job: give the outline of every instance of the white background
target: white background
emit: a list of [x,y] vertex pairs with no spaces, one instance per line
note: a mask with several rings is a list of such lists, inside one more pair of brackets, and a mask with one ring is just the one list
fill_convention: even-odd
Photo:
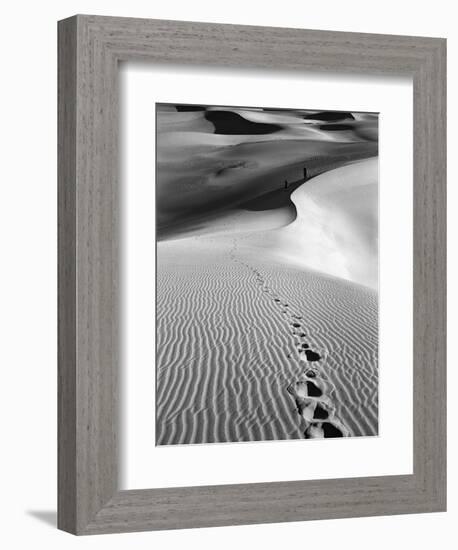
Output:
[[[77,13],[84,13],[283,26],[337,30],[439,36],[448,37],[449,123],[449,150],[454,154],[458,145],[456,134],[458,85],[458,43],[454,2],[385,0],[381,2],[326,0],[312,4],[301,0],[276,2],[233,0],[229,2],[203,1],[105,1],[27,2],[18,0],[3,6],[1,36],[2,44],[1,124],[0,128],[2,159],[0,230],[2,262],[1,267],[0,303],[2,344],[0,348],[2,375],[0,407],[2,423],[1,543],[4,548],[42,547],[49,549],[97,548],[114,550],[129,546],[135,548],[248,548],[254,544],[265,549],[302,545],[344,549],[378,549],[411,547],[420,550],[438,546],[453,547],[458,517],[458,447],[455,422],[458,409],[458,399],[449,399],[449,513],[226,528],[75,538],[55,530],[56,486],[56,106],[56,20]],[[458,354],[454,345],[457,321],[457,285],[449,286],[450,347],[448,388],[456,388]],[[450,242],[458,230],[456,211],[458,206],[457,169],[450,153],[449,180]],[[451,246],[449,253],[450,281],[457,280],[457,246]]]
[[[121,487],[125,489],[241,483],[402,474],[412,473],[412,225],[413,200],[412,195],[413,87],[411,78],[392,77],[388,78],[309,73],[300,77],[263,71],[247,72],[222,70],[182,69],[142,64],[124,64],[121,74],[121,106],[122,128],[121,164],[123,168],[122,246],[123,268],[121,291],[123,304],[122,373]],[[153,236],[155,232],[155,167],[152,161],[155,148],[155,102],[246,105],[319,108],[338,110],[379,112],[380,202],[380,267],[379,436],[328,440],[172,446],[155,447],[153,374],[155,355],[152,326],[155,318],[154,292],[155,260]]]

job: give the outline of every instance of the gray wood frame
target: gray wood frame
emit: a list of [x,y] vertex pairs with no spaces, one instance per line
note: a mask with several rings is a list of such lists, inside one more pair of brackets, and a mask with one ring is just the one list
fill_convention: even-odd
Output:
[[[444,39],[135,19],[79,15],[59,22],[59,166],[59,372],[59,436],[58,528],[77,534],[88,534],[334,518],[442,511],[446,508],[446,327],[446,248],[446,43]],[[343,479],[118,491],[117,413],[118,379],[118,185],[118,97],[117,74],[118,62],[129,60],[298,71],[310,70],[413,75],[414,91],[414,474],[406,475]]]

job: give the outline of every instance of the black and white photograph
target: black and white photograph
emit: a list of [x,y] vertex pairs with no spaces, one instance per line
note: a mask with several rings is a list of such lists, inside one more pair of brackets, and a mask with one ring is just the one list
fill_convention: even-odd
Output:
[[[454,428],[458,405],[452,394],[458,380],[453,330],[458,328],[458,294],[448,282],[458,278],[457,248],[446,234],[458,234],[457,164],[449,153],[457,148],[455,93],[458,88],[458,47],[454,3],[412,3],[387,0],[378,7],[361,0],[320,2],[175,1],[19,2],[3,6],[4,69],[2,224],[2,464],[2,545],[5,549],[96,550],[243,550],[254,546],[267,550],[302,544],[327,550],[385,550],[402,545],[418,550],[447,549],[456,536],[458,513],[458,441]],[[448,319],[453,335],[447,340]]]
[[164,445],[373,436],[378,435],[378,113],[208,105],[156,104],[156,234],[157,278],[156,445]]

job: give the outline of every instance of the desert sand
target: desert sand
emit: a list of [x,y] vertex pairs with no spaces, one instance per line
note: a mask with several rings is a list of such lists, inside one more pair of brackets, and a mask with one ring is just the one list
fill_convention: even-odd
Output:
[[[289,188],[266,186],[266,192],[253,197],[239,196],[238,205],[227,199],[225,209],[216,206],[212,213],[190,221],[170,233],[171,222],[157,245],[157,377],[156,443],[161,445],[377,435],[378,430],[378,320],[377,263],[377,157],[359,161],[357,153],[355,159],[341,159],[339,168],[320,169],[318,175]],[[278,207],[269,209],[269,201]]]
[[200,231],[210,221],[226,215],[229,209],[244,207],[248,210],[257,212],[279,207],[278,200],[287,197],[282,202],[283,207],[288,207],[295,218],[295,213],[287,194],[278,194],[285,181],[291,191],[303,182],[305,167],[307,179],[355,160],[378,156],[378,121],[377,116],[372,114],[244,109],[217,107],[182,106],[178,113],[175,107],[162,105],[157,108],[157,221],[158,240],[187,236],[196,229]]

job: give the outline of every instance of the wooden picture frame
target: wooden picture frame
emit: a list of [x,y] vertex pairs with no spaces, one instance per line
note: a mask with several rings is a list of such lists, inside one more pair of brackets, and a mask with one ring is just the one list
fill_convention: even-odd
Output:
[[[78,15],[59,22],[59,164],[59,315],[58,528],[76,534],[87,534],[245,524],[442,511],[446,508],[446,216],[446,43],[445,39],[138,19]],[[119,330],[118,185],[118,62],[140,60],[151,62],[307,71],[340,71],[367,74],[410,74],[414,84],[414,409],[413,474],[374,477],[118,491],[118,334]]]

